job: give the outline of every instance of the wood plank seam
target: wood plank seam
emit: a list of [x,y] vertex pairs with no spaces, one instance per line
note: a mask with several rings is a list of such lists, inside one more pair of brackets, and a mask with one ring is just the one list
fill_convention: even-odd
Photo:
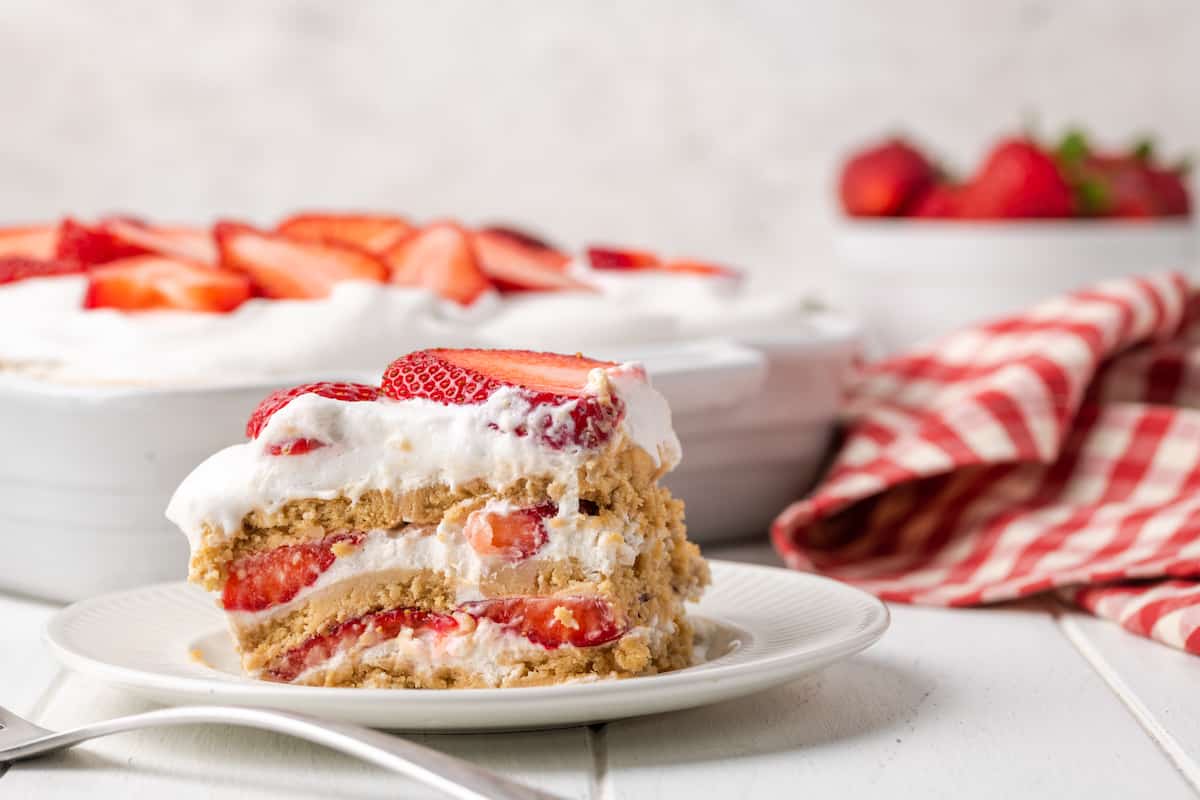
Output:
[[1053,612],[1056,622],[1068,640],[1122,702],[1147,734],[1160,748],[1175,768],[1191,786],[1200,797],[1200,767],[1187,753],[1108,662],[1074,621],[1059,607]]

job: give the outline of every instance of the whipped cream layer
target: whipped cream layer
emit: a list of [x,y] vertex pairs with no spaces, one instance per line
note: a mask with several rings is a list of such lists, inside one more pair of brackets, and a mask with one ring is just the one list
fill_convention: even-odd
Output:
[[597,272],[577,263],[572,268],[579,277],[597,287],[597,292],[530,292],[502,296],[490,292],[468,308],[442,299],[426,289],[351,281],[337,284],[328,298],[317,300],[251,300],[227,315],[171,311],[127,313],[106,309],[81,309],[87,279],[78,276],[32,279],[0,286],[0,370],[9,369],[38,378],[69,383],[210,386],[260,383],[316,375],[377,375],[398,353],[434,347],[518,348],[561,352],[592,351],[718,335],[738,335],[806,329],[805,303],[799,295],[728,278],[679,274]]
[[443,522],[436,526],[410,526],[397,530],[373,530],[348,554],[339,556],[329,568],[288,602],[255,612],[228,611],[229,622],[235,630],[252,628],[274,617],[285,615],[307,602],[310,597],[342,582],[378,572],[399,570],[440,572],[448,576],[456,587],[458,604],[485,599],[481,586],[486,580],[509,571],[536,570],[547,564],[575,561],[590,579],[599,580],[611,574],[619,566],[633,565],[645,542],[643,535],[630,522],[616,528],[586,514],[565,514],[561,512],[548,522],[546,543],[534,553],[516,564],[499,556],[481,555],[471,546],[460,523]]
[[[444,405],[423,399],[346,402],[309,394],[299,396],[275,413],[256,439],[220,450],[198,466],[178,487],[167,508],[167,517],[186,534],[195,551],[205,527],[231,535],[237,532],[245,515],[256,508],[273,513],[291,500],[350,498],[353,502],[371,489],[401,493],[440,483],[454,488],[480,478],[497,488],[531,476],[552,476],[562,482],[565,492],[559,503],[559,515],[578,513],[577,468],[597,452],[577,446],[552,447],[539,435],[519,435],[517,431],[541,431],[549,417],[550,428],[569,422],[576,400],[557,406],[532,407],[522,389],[502,388],[478,405]],[[625,438],[645,450],[665,472],[676,465],[682,455],[666,400],[650,385],[641,366],[633,364],[591,371],[588,393],[610,394],[626,407],[614,436]],[[269,445],[299,438],[315,439],[327,445],[300,455],[271,455]]]

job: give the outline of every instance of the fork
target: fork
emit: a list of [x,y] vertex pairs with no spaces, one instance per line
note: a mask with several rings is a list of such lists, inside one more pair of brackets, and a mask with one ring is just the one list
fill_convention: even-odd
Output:
[[328,721],[301,714],[250,707],[218,706],[186,706],[162,709],[110,719],[57,733],[38,726],[0,706],[0,764],[39,756],[66,749],[94,738],[148,727],[168,727],[204,723],[222,723],[261,729],[290,735],[322,745],[405,775],[461,800],[556,800],[555,796],[506,779],[463,760],[401,738],[356,725]]

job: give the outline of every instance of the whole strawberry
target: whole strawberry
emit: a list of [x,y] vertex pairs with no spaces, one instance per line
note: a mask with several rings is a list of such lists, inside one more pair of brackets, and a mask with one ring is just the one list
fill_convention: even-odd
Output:
[[1191,212],[1190,194],[1186,182],[1186,168],[1150,168],[1149,177],[1160,202],[1160,206],[1163,216],[1190,216]]
[[961,200],[960,212],[963,217],[977,219],[1055,218],[1071,217],[1074,211],[1072,192],[1054,159],[1035,142],[1026,138],[1010,138],[997,143],[974,178],[968,183]]
[[902,139],[895,138],[857,153],[847,161],[841,173],[839,190],[843,209],[848,215],[858,217],[878,217],[897,216],[907,213],[916,201],[930,189],[935,181],[936,171],[923,154]]

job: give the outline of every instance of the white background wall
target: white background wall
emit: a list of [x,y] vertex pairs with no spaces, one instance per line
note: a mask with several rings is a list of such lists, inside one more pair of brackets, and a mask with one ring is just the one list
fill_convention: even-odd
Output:
[[555,0],[551,2],[295,2],[3,0],[0,15],[0,218],[10,220],[125,210],[183,220],[228,214],[266,221],[291,208],[311,206],[395,207],[419,217],[454,214],[471,221],[499,218],[533,221],[565,242],[624,241],[739,263],[788,282],[828,286],[836,273],[830,250],[831,186],[840,152],[887,129],[909,129],[959,163],[977,156],[993,133],[1020,128],[1033,113],[1049,133],[1076,119],[1116,142],[1153,129],[1173,153],[1200,144],[1200,2],[1109,0],[919,0],[866,2]]

